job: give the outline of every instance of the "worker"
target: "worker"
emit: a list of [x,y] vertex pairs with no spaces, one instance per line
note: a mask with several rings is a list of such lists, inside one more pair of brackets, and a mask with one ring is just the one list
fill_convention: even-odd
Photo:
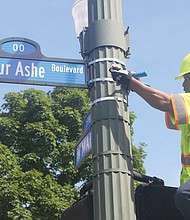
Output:
[[120,86],[125,86],[128,91],[130,90],[136,93],[145,100],[148,104],[154,108],[159,110],[165,112],[165,118],[167,127],[172,129],[181,130],[181,156],[182,170],[180,178],[180,186],[177,190],[174,198],[176,206],[180,211],[186,220],[190,220],[190,54],[188,54],[183,60],[180,67],[180,74],[175,79],[179,79],[183,78],[184,80],[182,85],[184,89],[184,93],[176,94],[169,94],[145,85],[138,80],[133,77],[133,73],[124,69],[121,65],[117,65],[113,64],[110,69],[113,78]]

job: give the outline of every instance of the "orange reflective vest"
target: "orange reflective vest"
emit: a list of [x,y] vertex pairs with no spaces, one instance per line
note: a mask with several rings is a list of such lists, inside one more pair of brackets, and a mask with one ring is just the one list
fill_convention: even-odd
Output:
[[172,103],[174,114],[172,115],[168,113],[165,113],[165,118],[167,127],[171,129],[180,130],[181,130],[181,156],[182,170],[180,178],[180,184],[184,183],[188,180],[190,180],[190,93],[180,93],[182,94],[175,95],[171,94],[170,96],[171,96]]

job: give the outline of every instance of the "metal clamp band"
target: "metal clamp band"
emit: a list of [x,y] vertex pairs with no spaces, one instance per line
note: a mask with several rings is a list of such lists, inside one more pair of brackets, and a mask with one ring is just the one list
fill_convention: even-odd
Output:
[[88,85],[93,84],[95,82],[103,82],[107,81],[112,82],[116,82],[111,78],[96,78],[88,81]]
[[109,101],[113,100],[114,101],[118,101],[123,102],[127,104],[128,103],[126,99],[119,97],[115,96],[113,97],[103,97],[95,100],[91,102],[90,103],[91,106],[93,106],[93,105],[98,103],[99,102],[106,101],[110,100]]
[[101,59],[96,59],[89,62],[88,65],[89,66],[94,64],[98,62],[102,62],[107,61],[116,62],[121,64],[125,66],[126,64],[122,61],[118,59],[114,58],[99,58]]
[[116,168],[111,168],[109,169],[105,169],[101,171],[95,172],[93,176],[94,177],[101,174],[110,173],[118,173],[129,174],[127,175],[132,176],[132,174],[127,170]]
[[104,152],[95,154],[95,156],[94,154],[92,160],[93,158],[93,160],[98,157],[101,156],[113,154],[117,155],[121,155],[126,157],[130,159],[131,160],[133,160],[131,156],[131,155],[126,154],[121,152],[122,151],[106,151]]
[[92,124],[94,124],[99,121],[104,120],[108,120],[113,119],[120,120],[126,123],[130,126],[131,125],[129,121],[125,118],[121,116],[116,117],[112,116],[110,117],[104,117],[100,118],[95,121],[92,121]]

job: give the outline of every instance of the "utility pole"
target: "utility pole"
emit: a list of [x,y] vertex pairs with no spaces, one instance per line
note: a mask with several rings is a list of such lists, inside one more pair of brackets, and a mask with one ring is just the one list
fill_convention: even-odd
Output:
[[89,89],[89,94],[91,102],[91,117],[92,123],[91,127],[92,137],[93,176],[93,202],[94,220],[135,220],[134,202],[133,179],[131,145],[130,126],[128,106],[128,94],[125,88],[116,85],[109,71],[110,66],[113,62],[125,65],[125,60],[129,53],[129,48],[128,31],[123,27],[122,16],[122,0],[88,0],[88,27],[80,34],[81,52],[87,66],[87,74]]

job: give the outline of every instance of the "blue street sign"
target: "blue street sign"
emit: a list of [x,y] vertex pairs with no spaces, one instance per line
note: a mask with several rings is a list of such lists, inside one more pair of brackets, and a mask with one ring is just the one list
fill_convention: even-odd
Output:
[[86,68],[84,62],[81,60],[68,59],[54,58],[50,58],[46,57],[41,54],[40,46],[35,42],[28,39],[16,38],[3,39],[5,40],[0,41],[0,82],[17,83],[21,83],[38,85],[57,86],[78,87],[87,88],[86,81]]
[[2,50],[8,53],[16,55],[23,55],[21,56],[26,55],[33,54],[38,51],[37,50],[36,46],[32,43],[27,42],[19,40],[14,40],[12,39],[11,41],[3,42],[1,46],[1,50]]
[[92,148],[91,141],[91,130],[90,130],[84,134],[77,144],[75,148],[75,167],[78,168],[84,160],[88,157],[91,152]]
[[89,111],[89,112],[84,120],[82,128],[84,132],[85,131],[91,127],[91,111]]

